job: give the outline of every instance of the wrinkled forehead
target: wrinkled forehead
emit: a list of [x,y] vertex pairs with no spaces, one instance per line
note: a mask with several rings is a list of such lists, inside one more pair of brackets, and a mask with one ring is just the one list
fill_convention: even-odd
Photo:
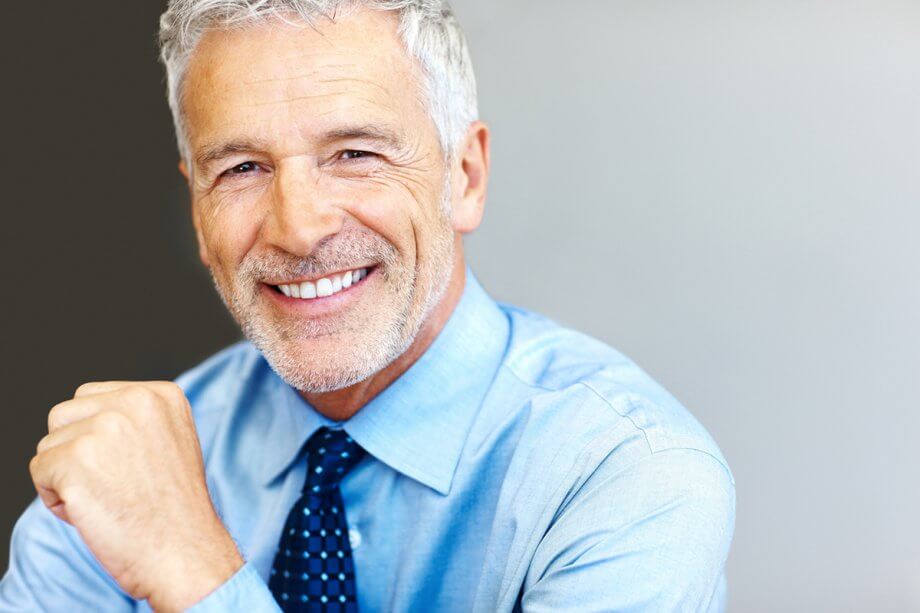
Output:
[[271,21],[232,30],[212,30],[204,35],[192,55],[185,75],[183,98],[185,121],[192,151],[198,141],[223,137],[227,131],[262,130],[278,136],[298,134],[303,138],[342,123],[384,124],[403,133],[433,128],[425,112],[421,84],[421,70],[407,52],[398,32],[398,19],[395,12],[363,9],[341,16],[333,22],[321,17],[312,25]]

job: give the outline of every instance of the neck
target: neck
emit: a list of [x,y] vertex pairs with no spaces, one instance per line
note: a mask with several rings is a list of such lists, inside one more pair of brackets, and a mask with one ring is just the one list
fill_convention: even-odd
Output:
[[453,312],[462,295],[465,285],[465,262],[461,242],[457,241],[450,279],[442,297],[436,306],[432,309],[409,348],[388,366],[366,379],[346,388],[323,393],[300,392],[301,396],[320,413],[330,419],[337,421],[347,420],[411,367],[426,351],[441,331]]

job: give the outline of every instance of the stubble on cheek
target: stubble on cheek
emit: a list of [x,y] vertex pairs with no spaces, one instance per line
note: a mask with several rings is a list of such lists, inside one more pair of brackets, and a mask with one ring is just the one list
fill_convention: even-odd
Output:
[[[218,250],[210,249],[211,276],[219,295],[247,338],[262,352],[279,375],[296,389],[319,391],[336,389],[371,375],[385,366],[408,348],[448,283],[452,266],[454,237],[449,216],[449,202],[419,202],[412,193],[418,208],[403,237],[392,239],[405,245],[401,253],[390,241],[362,226],[352,226],[323,242],[307,258],[277,251],[246,254],[239,262],[220,259]],[[271,300],[262,281],[268,279],[324,276],[320,273],[349,269],[355,263],[376,262],[372,284],[358,302],[339,316],[309,319],[287,310]],[[440,194],[442,199],[450,196],[447,191]],[[220,235],[212,235],[212,239],[219,241]],[[450,190],[447,179],[443,188]]]
[[[406,268],[394,246],[382,238],[352,228],[319,247],[310,257],[301,258],[278,252],[271,252],[245,257],[232,275],[225,274],[226,266],[215,266],[211,274],[216,287],[231,313],[247,335],[253,334],[272,344],[291,343],[340,333],[346,341],[361,336],[362,332],[383,325],[386,319],[399,318],[400,304],[405,298],[405,290],[411,287],[414,279],[405,277]],[[276,290],[262,283],[265,278],[291,278],[324,276],[332,271],[349,269],[365,263],[374,264],[372,277],[359,300],[337,314],[316,319],[300,316],[271,300],[265,293]]]

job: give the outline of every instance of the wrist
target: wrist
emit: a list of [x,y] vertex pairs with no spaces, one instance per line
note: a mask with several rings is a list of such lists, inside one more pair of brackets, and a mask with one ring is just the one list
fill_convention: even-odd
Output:
[[175,556],[169,561],[164,560],[156,587],[152,589],[147,599],[152,609],[158,612],[182,611],[192,606],[216,590],[232,577],[243,565],[245,561],[228,533],[224,529],[222,534],[210,539],[203,539],[199,542],[202,547],[191,547]]

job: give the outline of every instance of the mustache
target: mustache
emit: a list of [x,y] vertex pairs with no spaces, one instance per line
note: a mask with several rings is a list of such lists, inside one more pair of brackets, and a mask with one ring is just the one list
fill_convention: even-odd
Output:
[[239,267],[238,276],[239,280],[260,281],[280,278],[292,278],[306,276],[324,276],[334,272],[372,265],[382,265],[384,272],[398,263],[398,253],[394,245],[380,236],[352,232],[345,234],[341,233],[324,238],[308,256],[300,257],[281,250],[275,250],[247,255]]

